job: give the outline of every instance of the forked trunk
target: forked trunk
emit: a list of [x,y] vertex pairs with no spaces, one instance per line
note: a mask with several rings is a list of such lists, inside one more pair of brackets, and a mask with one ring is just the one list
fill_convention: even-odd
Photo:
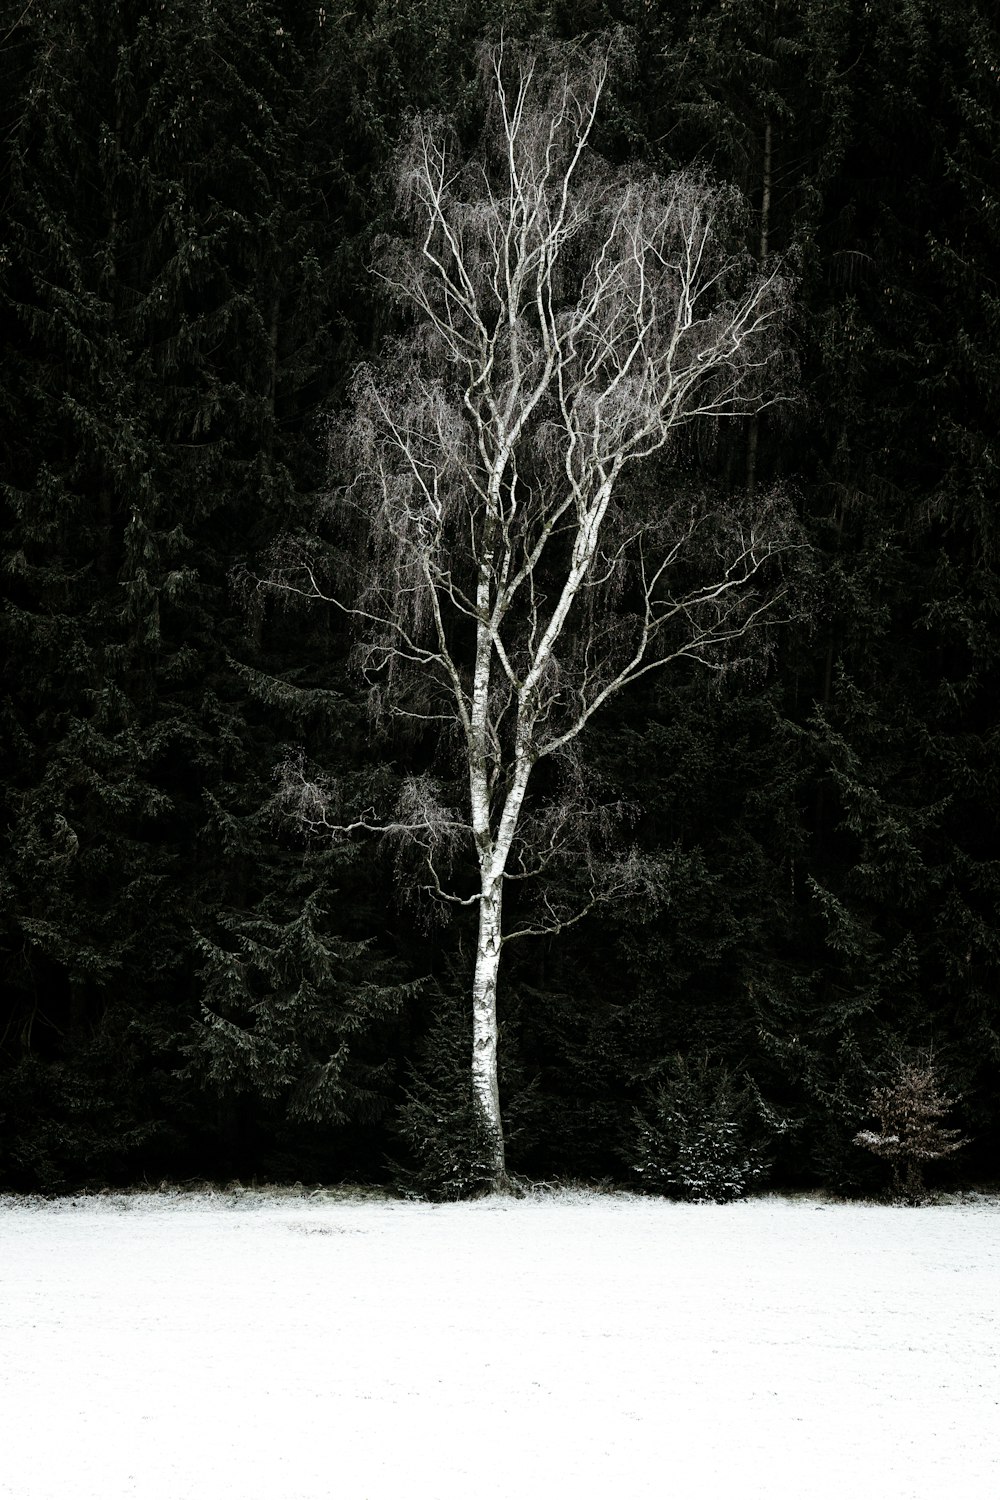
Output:
[[484,884],[479,906],[479,926],[473,992],[472,1082],[474,1103],[482,1124],[489,1154],[492,1187],[495,1192],[507,1189],[504,1140],[498,1084],[497,982],[502,939],[502,880],[497,879]]

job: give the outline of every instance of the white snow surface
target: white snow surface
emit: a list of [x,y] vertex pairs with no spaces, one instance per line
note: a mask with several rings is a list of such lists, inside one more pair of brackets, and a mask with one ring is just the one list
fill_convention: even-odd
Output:
[[727,1206],[690,1206],[629,1196],[566,1192],[438,1207],[334,1192],[312,1196],[219,1192],[41,1200],[0,1198],[0,1496],[39,1500],[490,1500],[670,1497],[682,1499],[998,1500],[1000,1489],[1000,1200],[982,1197],[919,1209],[766,1197]]

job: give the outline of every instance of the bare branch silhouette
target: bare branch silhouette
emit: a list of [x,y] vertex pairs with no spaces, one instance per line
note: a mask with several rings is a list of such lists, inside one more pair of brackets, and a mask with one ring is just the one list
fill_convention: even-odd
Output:
[[[730,249],[736,193],[693,171],[663,177],[609,168],[589,147],[609,64],[608,47],[554,48],[536,55],[503,42],[483,55],[489,114],[481,159],[465,162],[441,119],[416,118],[397,161],[398,203],[410,233],[389,245],[379,271],[387,289],[413,313],[411,331],[354,376],[349,414],[334,436],[334,462],[354,477],[336,501],[362,528],[365,549],[355,592],[327,589],[307,550],[277,559],[271,586],[338,605],[356,625],[361,666],[395,714],[458,727],[468,779],[468,813],[461,818],[437,808],[426,787],[392,817],[343,816],[321,789],[287,780],[303,824],[340,832],[387,831],[414,839],[426,851],[430,890],[444,899],[478,906],[479,936],[473,991],[475,1097],[496,1146],[496,1181],[504,1181],[503,1141],[496,1076],[496,996],[505,880],[543,874],[566,848],[567,810],[545,820],[522,818],[530,778],[541,761],[565,754],[596,713],[616,694],[648,672],[687,657],[714,667],[773,611],[780,592],[764,572],[789,543],[779,504],[746,498],[725,508],[699,498],[640,505],[628,475],[692,424],[755,414],[774,399],[788,285],[778,267],[763,267]],[[446,891],[438,872],[443,839],[465,840],[478,865],[479,889],[472,898]],[[581,915],[558,910],[543,890],[540,918],[515,933],[556,931]],[[588,873],[586,909],[602,894]],[[690,566],[715,547],[711,570]]]

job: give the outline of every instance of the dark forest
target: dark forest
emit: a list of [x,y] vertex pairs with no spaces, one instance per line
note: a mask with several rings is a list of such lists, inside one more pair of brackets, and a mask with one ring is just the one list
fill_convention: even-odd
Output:
[[[756,493],[781,491],[802,541],[792,611],[757,633],[749,658],[722,672],[685,659],[637,681],[594,717],[582,753],[601,802],[626,810],[607,838],[628,844],[647,872],[639,898],[605,901],[567,931],[510,945],[500,993],[500,1080],[511,1178],[618,1183],[688,1197],[738,1197],[757,1184],[874,1196],[900,1184],[899,1166],[858,1141],[901,1090],[967,1140],[928,1167],[928,1181],[996,1182],[1000,1130],[1000,25],[986,0],[596,0],[575,4],[362,0],[349,10],[277,0],[5,0],[0,10],[0,502],[3,680],[0,743],[0,1186],[31,1191],[197,1180],[379,1182],[440,1199],[472,1194],[485,1182],[468,1070],[474,923],[420,897],[410,856],[389,838],[310,835],[288,812],[279,773],[300,757],[364,806],[384,802],[448,748],[373,716],[349,620],[321,601],[294,606],[256,583],[288,538],[307,538],[335,574],[344,538],[328,525],[331,435],[360,360],[380,361],[406,321],[371,272],[383,238],[400,233],[391,179],[399,140],[414,112],[446,116],[473,156],[484,124],[477,58],[483,39],[617,38],[594,145],[612,166],[665,174],[689,167],[741,192],[740,254],[781,263],[793,285],[783,361],[788,397],[751,416],[705,424],[642,473],[650,504],[684,486],[737,508]],[[568,862],[551,871],[550,901],[572,906],[584,877]]]

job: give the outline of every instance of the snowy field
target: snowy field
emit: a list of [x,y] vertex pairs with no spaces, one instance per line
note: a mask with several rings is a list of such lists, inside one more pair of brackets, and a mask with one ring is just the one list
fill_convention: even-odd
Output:
[[438,1207],[354,1198],[216,1194],[0,1201],[0,1495],[33,1500],[509,1500],[658,1497],[790,1500],[998,1500],[1000,1488],[1000,1201],[986,1198],[918,1210],[770,1198],[723,1207],[574,1193]]

